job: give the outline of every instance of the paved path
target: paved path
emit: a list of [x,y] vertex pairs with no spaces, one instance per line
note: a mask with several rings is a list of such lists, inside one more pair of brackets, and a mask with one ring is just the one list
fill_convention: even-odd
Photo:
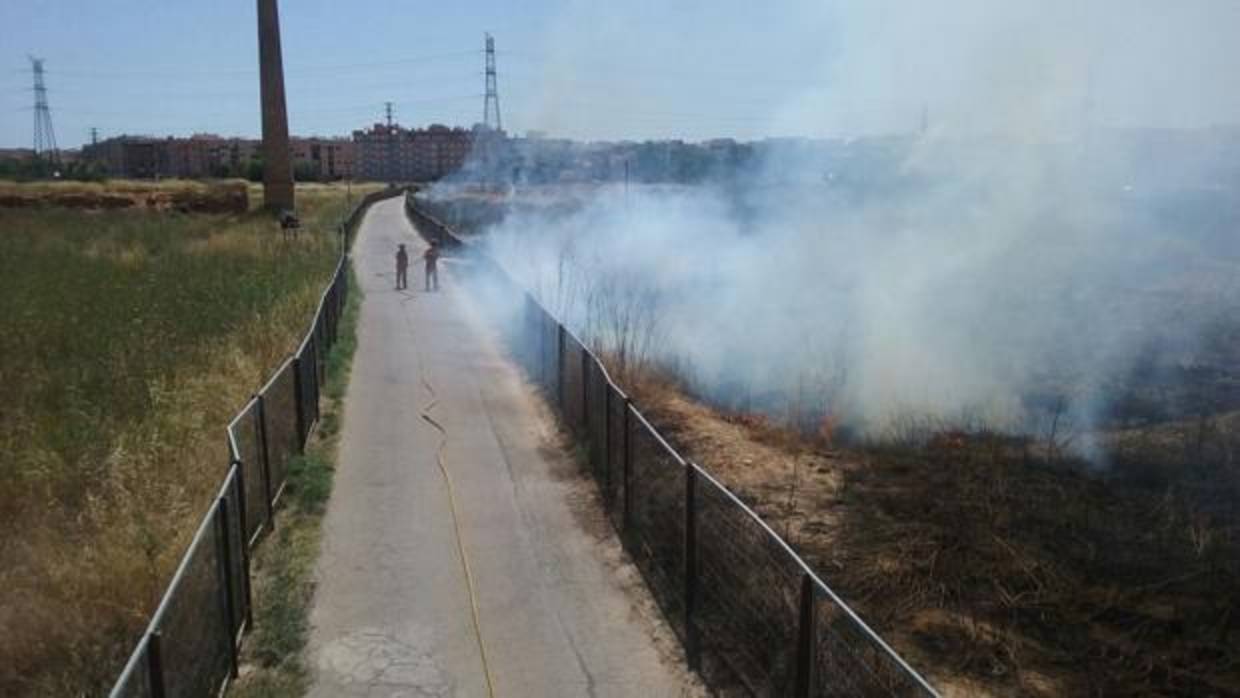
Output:
[[[682,669],[669,632],[659,621],[633,567],[626,563],[575,466],[555,443],[546,409],[504,355],[468,293],[455,285],[451,261],[441,262],[441,293],[423,293],[420,255],[424,246],[404,217],[400,198],[373,205],[361,227],[353,256],[365,296],[359,329],[359,346],[345,407],[339,469],[326,517],[309,652],[316,680],[312,696],[495,696],[502,697],[698,695]],[[410,291],[394,291],[393,257],[397,242],[404,242],[411,252]]]

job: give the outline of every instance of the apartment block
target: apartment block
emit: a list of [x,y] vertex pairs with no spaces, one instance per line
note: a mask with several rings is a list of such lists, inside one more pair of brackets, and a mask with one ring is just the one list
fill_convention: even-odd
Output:
[[371,128],[353,131],[355,178],[380,181],[426,181],[439,179],[461,169],[466,163],[477,144],[504,139],[503,131],[493,131],[477,125],[472,129],[433,124],[423,129],[409,129],[396,124],[391,125],[376,123]]

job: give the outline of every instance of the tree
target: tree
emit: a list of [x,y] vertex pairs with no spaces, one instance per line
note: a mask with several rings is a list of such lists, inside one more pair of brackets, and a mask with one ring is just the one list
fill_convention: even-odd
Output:
[[294,165],[294,181],[319,181],[320,178],[318,169],[314,164],[307,162],[299,162]]
[[263,161],[259,158],[254,158],[247,163],[246,170],[246,178],[252,182],[259,182],[263,181]]

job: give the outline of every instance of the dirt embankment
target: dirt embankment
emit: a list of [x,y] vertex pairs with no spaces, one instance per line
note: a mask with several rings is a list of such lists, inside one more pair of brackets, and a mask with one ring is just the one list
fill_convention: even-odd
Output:
[[[808,438],[751,415],[727,415],[694,402],[670,386],[647,382],[634,391],[645,412],[683,453],[715,473],[764,517],[893,645],[947,695],[1149,695],[1240,695],[1240,542],[1233,509],[1230,520],[1192,500],[1188,480],[1156,487],[1039,460],[1026,443],[998,434],[942,434],[919,448],[833,448],[823,438]],[[1236,485],[1214,474],[1218,488]]]
[[127,182],[111,184],[65,183],[36,183],[32,184],[0,183],[0,208],[19,208],[56,207],[92,210],[139,209],[188,213],[245,213],[249,207],[248,186],[243,182],[199,183],[195,182],[158,183]]

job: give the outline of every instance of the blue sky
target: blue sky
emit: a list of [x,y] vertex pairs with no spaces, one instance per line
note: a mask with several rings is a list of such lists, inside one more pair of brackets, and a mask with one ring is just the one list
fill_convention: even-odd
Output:
[[[384,100],[394,101],[397,121],[414,126],[435,122],[468,125],[482,116],[483,32],[494,33],[499,53],[499,85],[505,125],[510,131],[540,130],[582,139],[838,136],[905,131],[914,128],[925,105],[935,126],[965,132],[1012,129],[1040,135],[1067,132],[1083,123],[1185,127],[1240,123],[1240,44],[1231,36],[1240,22],[1240,3],[1233,0],[1147,0],[1039,1],[779,0],[763,3],[717,0],[598,2],[551,0],[434,2],[285,0],[280,6],[291,130],[297,134],[343,134],[381,118]],[[95,126],[104,137],[121,133],[257,135],[259,129],[254,0],[217,0],[209,3],[178,0],[6,0],[0,9],[0,147],[29,145],[32,119],[28,52],[46,59],[49,96],[59,144],[76,147]]]

